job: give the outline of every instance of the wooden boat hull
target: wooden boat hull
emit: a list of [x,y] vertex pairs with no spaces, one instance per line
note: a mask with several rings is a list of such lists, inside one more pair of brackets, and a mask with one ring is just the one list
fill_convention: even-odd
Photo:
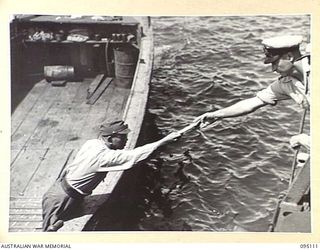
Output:
[[[106,121],[122,119],[129,125],[131,132],[128,138],[126,148],[134,148],[137,142],[145,113],[149,90],[153,60],[153,42],[151,25],[147,18],[139,18],[140,25],[138,29],[143,29],[143,34],[137,43],[140,49],[138,61],[134,74],[131,88],[118,87],[113,80],[101,93],[93,105],[87,103],[87,96],[93,79],[89,77],[79,81],[68,81],[65,86],[52,86],[38,74],[32,75],[26,84],[21,84],[23,77],[13,77],[20,83],[12,87],[12,93],[17,101],[13,104],[12,121],[10,203],[9,232],[26,231],[41,231],[42,223],[42,217],[41,200],[44,193],[53,183],[66,163],[71,161],[82,144],[87,140],[97,137],[99,124]],[[105,180],[96,188],[91,196],[86,197],[78,213],[72,216],[59,231],[81,231],[97,210],[101,204],[105,203],[120,179],[123,173],[119,172],[108,173]],[[12,70],[19,69],[17,65],[13,64]],[[23,90],[27,92],[20,97],[18,96]],[[20,76],[26,76],[20,72]],[[17,52],[12,50],[12,54]],[[18,59],[17,63],[21,63]]]

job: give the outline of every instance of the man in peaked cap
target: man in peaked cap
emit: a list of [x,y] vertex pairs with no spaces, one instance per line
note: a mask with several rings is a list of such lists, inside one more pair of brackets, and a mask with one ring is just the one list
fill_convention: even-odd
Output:
[[[279,78],[266,88],[256,93],[255,96],[238,102],[228,107],[217,110],[212,112],[208,112],[196,118],[195,122],[201,120],[201,127],[204,127],[218,120],[225,118],[242,116],[253,112],[262,107],[269,105],[276,105],[278,101],[289,99],[291,99],[301,107],[305,109],[309,109],[308,82],[310,69],[309,64],[309,56],[301,56],[299,46],[302,41],[302,36],[282,36],[280,37],[270,38],[262,41],[264,48],[265,57],[264,62],[266,64],[271,64],[272,70],[280,74]],[[308,135],[304,134],[299,134],[291,138],[290,143],[291,147],[303,146],[309,149],[310,145],[310,139]],[[306,229],[298,227],[298,231],[300,230],[304,231]],[[304,164],[309,164],[310,160],[306,160]],[[291,181],[294,176],[294,170],[292,172]],[[282,213],[288,210],[282,209]],[[304,189],[308,184],[306,181]],[[299,159],[299,154],[295,156]],[[304,111],[303,120],[305,113]],[[294,162],[295,167],[296,162]]]
[[308,73],[309,69],[308,58],[307,56],[301,57],[299,46],[302,41],[302,36],[291,35],[289,36],[285,36],[275,37],[263,40],[264,52],[266,56],[264,60],[264,64],[271,64],[272,70],[280,74],[280,78],[264,89],[258,92],[255,96],[238,102],[228,107],[218,110],[212,112],[208,112],[196,118],[195,121],[201,120],[201,126],[204,127],[218,120],[225,118],[242,116],[251,113],[260,108],[267,105],[276,105],[278,101],[289,99],[293,99],[297,104],[304,108],[309,108],[309,97],[307,92],[308,88]]
[[272,63],[276,61],[283,55],[286,53],[295,53],[299,58],[300,54],[299,46],[302,41],[302,37],[300,36],[279,36],[281,37],[276,37],[262,40],[262,44],[264,45],[264,52],[266,56],[264,63]]
[[127,139],[127,134],[131,131],[123,121],[117,121],[107,124],[100,125],[100,134],[98,139],[89,140],[82,146],[72,162],[67,166],[63,173],[44,195],[42,203],[43,215],[43,231],[56,231],[63,226],[63,221],[69,216],[73,209],[79,205],[84,197],[90,194],[106,176],[109,171],[121,171],[133,167],[136,163],[145,159],[159,147],[177,139],[181,136],[179,132],[173,132],[160,140],[131,150],[124,149]]

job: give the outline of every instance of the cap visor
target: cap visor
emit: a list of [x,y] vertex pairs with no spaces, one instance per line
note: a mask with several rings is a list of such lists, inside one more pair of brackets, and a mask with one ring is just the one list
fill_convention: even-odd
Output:
[[280,57],[279,55],[275,55],[273,56],[266,56],[264,60],[264,64],[267,64],[272,63],[278,60]]

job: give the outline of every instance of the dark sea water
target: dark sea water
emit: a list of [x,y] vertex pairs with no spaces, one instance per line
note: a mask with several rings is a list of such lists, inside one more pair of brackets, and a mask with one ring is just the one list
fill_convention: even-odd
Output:
[[[292,101],[286,101],[273,106],[267,106],[247,116],[223,120],[202,131],[197,130],[186,134],[178,142],[168,145],[141,166],[140,175],[136,184],[138,196],[138,211],[132,212],[130,229],[139,230],[246,231],[267,231],[273,215],[279,195],[285,192],[288,186],[294,153],[289,146],[289,138],[298,132],[302,110]],[[260,40],[272,36],[290,34],[300,34],[306,37],[301,49],[309,39],[310,16],[253,16],[179,17],[156,17],[152,19],[154,31],[155,53],[154,69],[147,117],[146,134],[151,141],[161,137],[176,129],[180,129],[192,122],[195,117],[203,113],[228,106],[242,99],[254,96],[256,92],[266,87],[279,76],[271,72],[270,65],[263,64],[263,51]]]

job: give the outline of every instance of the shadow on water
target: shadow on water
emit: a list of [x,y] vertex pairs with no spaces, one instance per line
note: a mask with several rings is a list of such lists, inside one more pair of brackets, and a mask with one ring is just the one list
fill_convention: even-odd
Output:
[[[191,227],[184,222],[172,225],[165,221],[173,214],[172,202],[169,196],[172,191],[179,183],[180,187],[190,180],[184,175],[182,162],[175,174],[176,182],[172,184],[171,188],[165,189],[163,187],[164,178],[161,169],[164,161],[159,157],[159,151],[154,152],[146,161],[140,163],[130,170],[125,171],[121,179],[109,199],[87,225],[85,230],[106,231],[128,231],[151,230],[155,231],[168,230],[191,230]],[[150,113],[146,113],[142,131],[140,135],[138,145],[142,145],[159,140],[162,136],[154,123],[155,115]],[[156,225],[146,223],[143,227],[140,222],[146,220],[150,216],[158,213],[159,220]]]

